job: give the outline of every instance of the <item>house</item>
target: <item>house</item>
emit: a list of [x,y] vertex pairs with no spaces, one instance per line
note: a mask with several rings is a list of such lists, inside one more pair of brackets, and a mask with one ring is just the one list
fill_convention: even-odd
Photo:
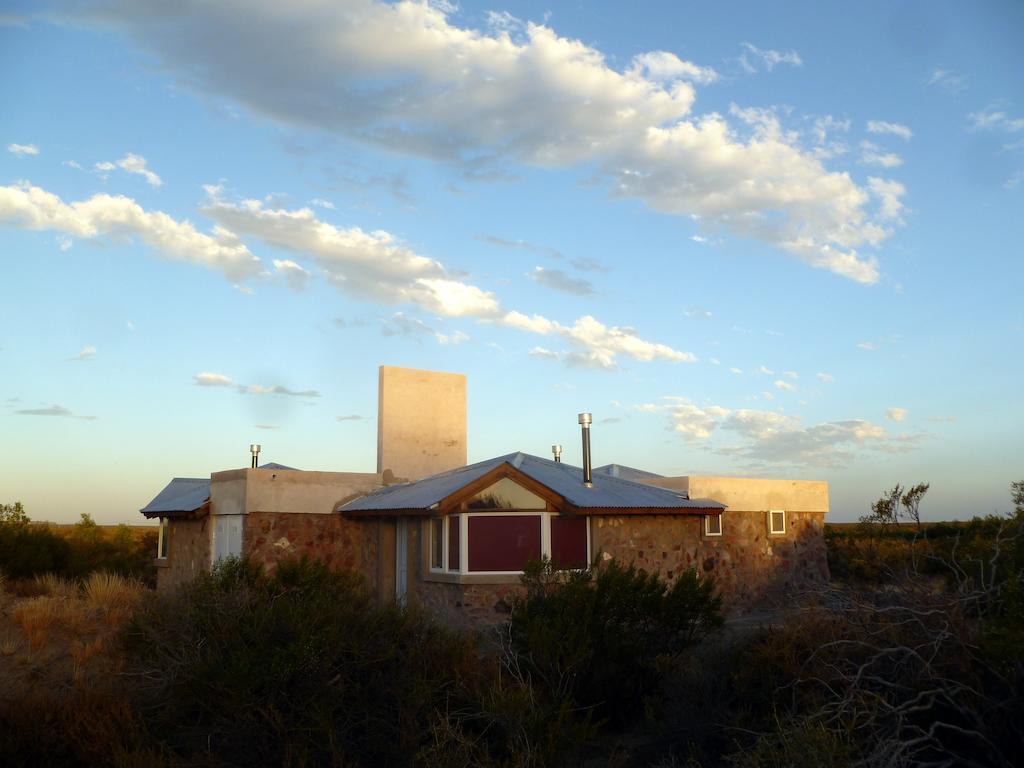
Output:
[[776,594],[829,579],[823,533],[829,491],[825,482],[697,476],[668,477],[618,464],[590,468],[589,415],[581,414],[584,468],[518,451],[467,466],[465,376],[383,366],[379,378],[377,469],[375,473],[311,472],[275,464],[212,473],[210,478],[175,478],[140,512],[159,521],[158,588],[165,589],[187,581],[225,556],[246,554],[270,567],[285,558],[306,555],[362,573],[380,598],[420,603],[454,623],[478,623],[499,619],[519,585],[522,564],[543,554],[565,568],[583,567],[597,558],[619,558],[671,580],[688,567],[713,577],[729,607],[739,610],[756,606]]

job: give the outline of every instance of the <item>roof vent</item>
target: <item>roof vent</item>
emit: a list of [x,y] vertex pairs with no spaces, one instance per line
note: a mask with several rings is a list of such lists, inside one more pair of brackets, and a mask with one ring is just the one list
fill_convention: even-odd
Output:
[[560,459],[562,451],[562,447],[559,443],[551,446],[553,456],[556,463],[560,463]]
[[258,468],[258,456],[260,452],[261,448],[261,444],[250,444],[250,452],[252,456],[251,463],[251,468]]
[[591,463],[590,440],[590,428],[592,421],[592,415],[588,412],[578,414],[578,422],[581,426],[582,434],[583,460],[583,483],[587,488],[592,487]]

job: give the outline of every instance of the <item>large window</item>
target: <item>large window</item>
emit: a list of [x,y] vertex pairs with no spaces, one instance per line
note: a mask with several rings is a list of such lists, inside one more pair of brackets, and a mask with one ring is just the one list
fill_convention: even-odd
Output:
[[510,480],[503,479],[468,500],[460,513],[430,519],[426,529],[430,571],[435,573],[466,574],[519,574],[529,561],[548,556],[559,568],[572,569],[588,567],[590,558],[589,523],[585,517],[571,517],[548,511],[544,500]]

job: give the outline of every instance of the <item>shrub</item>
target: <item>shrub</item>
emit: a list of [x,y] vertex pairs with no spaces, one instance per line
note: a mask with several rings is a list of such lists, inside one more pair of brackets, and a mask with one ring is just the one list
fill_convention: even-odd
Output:
[[0,523],[0,565],[10,579],[30,579],[36,575],[48,572],[59,573],[66,572],[71,550],[69,543],[62,537],[52,532],[45,526],[34,524],[18,524]]
[[530,565],[522,578],[527,594],[514,602],[510,626],[511,647],[532,680],[557,708],[565,702],[621,725],[635,719],[648,701],[660,693],[664,672],[680,654],[722,623],[720,601],[710,580],[700,580],[693,570],[681,573],[671,586],[655,575],[612,560],[589,571],[558,573],[547,560]]
[[180,755],[239,764],[305,764],[408,765],[418,752],[436,743],[435,732],[445,713],[472,709],[475,697],[469,693],[483,677],[472,639],[435,624],[416,611],[379,605],[355,574],[331,571],[320,562],[301,561],[281,564],[271,577],[244,561],[229,561],[174,594],[160,594],[136,614],[128,634],[129,670],[140,683],[144,711],[153,728]]

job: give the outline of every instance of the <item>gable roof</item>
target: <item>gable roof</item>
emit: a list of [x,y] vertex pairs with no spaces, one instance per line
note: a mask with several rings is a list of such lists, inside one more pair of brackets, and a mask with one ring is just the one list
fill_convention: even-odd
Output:
[[269,462],[265,464],[260,465],[255,469],[280,470],[302,471],[299,469],[274,462]]
[[462,500],[503,477],[508,477],[548,498],[553,497],[564,511],[579,514],[621,513],[644,514],[719,514],[726,506],[709,499],[689,500],[685,493],[634,482],[605,474],[592,473],[592,487],[583,486],[581,468],[519,452],[498,457],[435,475],[418,481],[388,486],[339,506],[335,510],[350,515],[418,514],[447,513]]
[[182,516],[190,515],[198,511],[208,503],[210,496],[210,486],[211,482],[209,478],[174,478],[152,501],[139,511],[148,518],[159,517]]

